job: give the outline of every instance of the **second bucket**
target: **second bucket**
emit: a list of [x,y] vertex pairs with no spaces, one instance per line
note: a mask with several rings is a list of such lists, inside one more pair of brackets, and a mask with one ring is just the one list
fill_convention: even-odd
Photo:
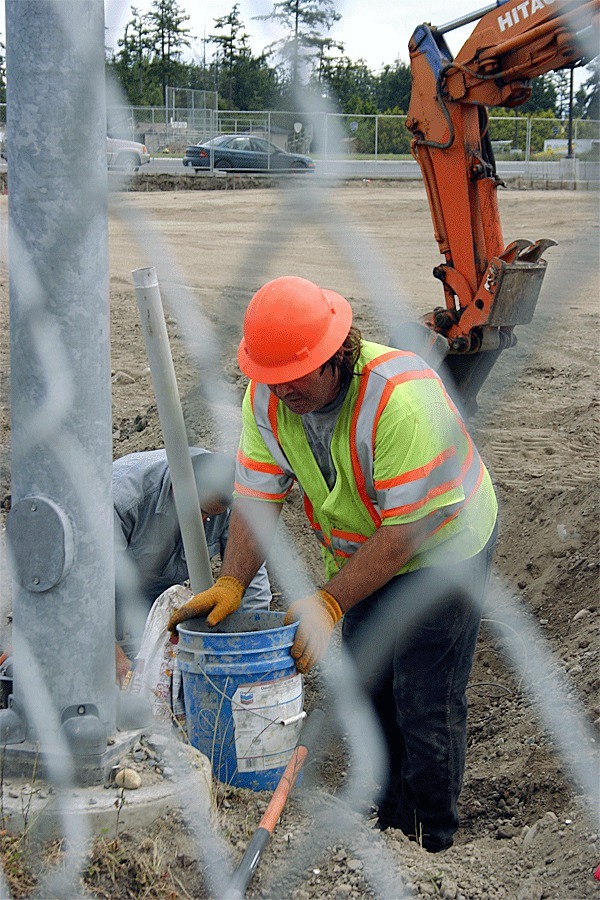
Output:
[[191,619],[179,625],[179,662],[183,681],[187,731],[190,742],[210,759],[215,777],[221,782],[255,790],[273,790],[284,771],[298,739],[303,717],[303,682],[290,653],[298,623],[283,625],[284,613],[237,611],[214,627],[208,626],[205,618]]

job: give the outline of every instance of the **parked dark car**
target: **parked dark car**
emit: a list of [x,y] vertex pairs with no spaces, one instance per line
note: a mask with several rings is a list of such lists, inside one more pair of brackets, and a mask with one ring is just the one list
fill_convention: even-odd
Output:
[[271,142],[261,137],[243,134],[225,134],[186,148],[183,165],[193,167],[195,171],[211,168],[211,157],[214,169],[252,172],[269,170],[282,171],[315,171],[315,162],[309,157],[284,151]]

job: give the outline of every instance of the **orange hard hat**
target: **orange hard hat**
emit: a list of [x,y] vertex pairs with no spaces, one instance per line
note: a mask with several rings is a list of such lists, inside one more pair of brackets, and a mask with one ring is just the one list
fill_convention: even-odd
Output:
[[245,314],[242,339],[238,349],[238,364],[244,374],[258,383],[279,384],[300,378],[317,369],[331,358],[344,342],[352,325],[352,309],[347,300],[333,291],[321,289],[311,281],[296,276],[283,276],[267,283],[252,297]]

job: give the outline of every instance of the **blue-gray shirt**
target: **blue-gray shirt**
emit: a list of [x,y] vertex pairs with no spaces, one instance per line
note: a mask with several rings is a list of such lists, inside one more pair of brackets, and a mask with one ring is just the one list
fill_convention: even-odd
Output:
[[[123,587],[119,575],[133,561],[138,583],[136,593],[144,598],[149,608],[156,598],[171,585],[184,583],[189,576],[177,515],[165,449],[132,453],[113,462],[113,489],[115,548],[115,565],[117,573],[116,595],[117,609],[123,597]],[[204,523],[208,552],[211,558],[224,552],[227,540],[230,508],[223,513],[207,518]],[[243,607],[247,609],[268,609],[272,593],[264,563],[243,595]],[[199,448],[189,448],[192,456],[210,451]]]

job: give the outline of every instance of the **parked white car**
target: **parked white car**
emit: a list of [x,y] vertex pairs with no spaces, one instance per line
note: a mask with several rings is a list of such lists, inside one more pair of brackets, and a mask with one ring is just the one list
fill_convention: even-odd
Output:
[[109,169],[118,169],[125,172],[132,173],[137,172],[140,166],[149,163],[151,157],[145,145],[138,142],[107,137],[107,160]]
[[[137,172],[140,166],[149,163],[151,158],[145,145],[138,142],[107,137],[107,164],[109,169],[117,169],[129,173]],[[7,160],[5,137],[4,132],[0,131],[0,158]]]

